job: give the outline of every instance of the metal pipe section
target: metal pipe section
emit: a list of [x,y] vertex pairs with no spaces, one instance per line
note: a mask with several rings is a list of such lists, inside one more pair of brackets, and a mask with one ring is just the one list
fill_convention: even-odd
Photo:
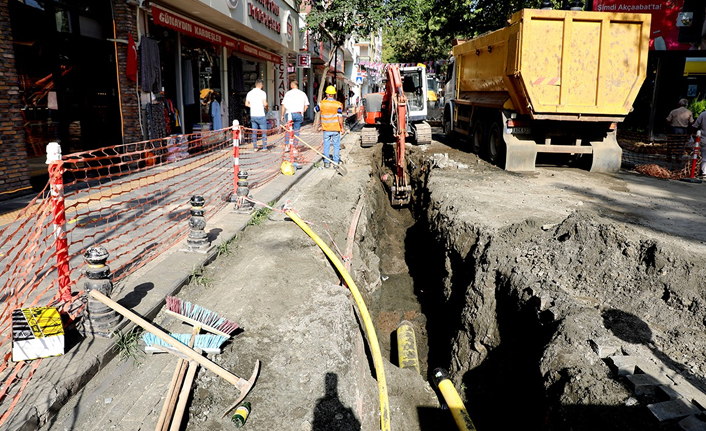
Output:
[[435,368],[433,375],[433,379],[435,384],[443,396],[445,401],[449,408],[460,431],[477,431],[466,409],[464,404],[449,377],[447,372],[441,368]]
[[417,373],[420,373],[419,363],[417,350],[416,339],[414,329],[410,322],[405,320],[399,323],[396,331],[397,335],[398,359],[398,364],[400,368],[412,368],[416,369]]

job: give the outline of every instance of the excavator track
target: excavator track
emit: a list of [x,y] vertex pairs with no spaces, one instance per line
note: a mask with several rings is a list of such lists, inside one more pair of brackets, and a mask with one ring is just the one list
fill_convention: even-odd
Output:
[[417,145],[426,145],[431,144],[432,140],[432,133],[431,126],[426,122],[420,122],[422,123],[417,123],[412,126],[415,128],[415,136]]
[[378,141],[378,130],[374,127],[363,127],[361,135],[361,147],[366,148],[374,146]]

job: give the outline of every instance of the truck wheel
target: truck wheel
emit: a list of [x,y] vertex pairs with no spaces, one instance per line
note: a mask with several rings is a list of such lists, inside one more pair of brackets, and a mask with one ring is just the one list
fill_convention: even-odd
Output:
[[505,150],[505,144],[503,139],[501,125],[497,122],[493,122],[489,129],[487,143],[487,151],[486,151],[489,162],[498,166],[504,166]]
[[483,146],[483,127],[482,123],[478,120],[476,120],[473,126],[472,136],[471,141],[471,149],[473,153],[479,155]]
[[451,120],[445,117],[445,121],[443,122],[443,126],[444,130],[445,140],[447,144],[452,144],[455,140],[454,133],[452,129],[452,124]]

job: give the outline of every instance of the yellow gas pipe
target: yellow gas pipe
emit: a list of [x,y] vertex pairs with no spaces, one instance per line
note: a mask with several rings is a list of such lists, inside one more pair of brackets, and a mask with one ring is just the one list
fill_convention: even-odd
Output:
[[400,368],[413,368],[420,374],[420,369],[419,365],[415,334],[413,326],[409,321],[403,320],[398,326],[397,330],[398,364]]
[[369,313],[366,305],[356,285],[338,258],[328,246],[293,212],[290,210],[285,213],[306,233],[307,233],[329,258],[343,278],[350,290],[356,302],[362,319],[364,323],[374,363],[379,392],[381,420],[381,431],[390,431],[390,419],[389,404],[385,374],[378,339]]
[[443,396],[447,404],[460,431],[477,431],[468,413],[464,404],[445,370],[440,368],[436,368],[433,375],[433,379]]

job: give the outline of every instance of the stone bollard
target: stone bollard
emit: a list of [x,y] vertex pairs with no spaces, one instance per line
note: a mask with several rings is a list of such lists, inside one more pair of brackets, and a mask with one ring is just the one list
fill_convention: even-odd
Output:
[[[122,317],[116,311],[89,295],[87,295],[87,304],[85,309],[83,318],[77,326],[80,333],[85,336],[98,336],[104,338],[111,338],[118,326]],[[84,260],[89,267],[85,270],[86,279],[84,286],[86,294],[95,289],[109,297],[112,292],[113,286],[110,279],[111,277],[110,269],[106,262],[109,256],[108,251],[102,246],[94,246],[88,248],[84,254]]]
[[241,171],[238,175],[238,180],[236,192],[235,211],[242,214],[248,214],[252,212],[254,208],[254,203],[246,199],[250,194],[248,178],[248,174],[247,171]]
[[190,230],[187,240],[187,248],[183,251],[205,253],[209,245],[208,236],[205,231],[206,225],[206,221],[204,215],[205,211],[204,209],[205,199],[201,196],[195,195],[190,198],[191,209],[190,210],[191,217],[189,221],[189,226]]

